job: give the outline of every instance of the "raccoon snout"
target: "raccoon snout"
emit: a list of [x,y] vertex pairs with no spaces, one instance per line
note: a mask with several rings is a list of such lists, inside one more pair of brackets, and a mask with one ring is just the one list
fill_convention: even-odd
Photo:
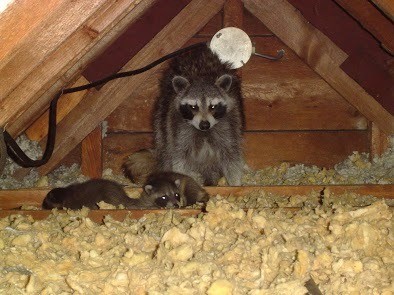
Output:
[[211,126],[209,121],[201,121],[199,125],[200,130],[205,131],[209,129],[210,129]]

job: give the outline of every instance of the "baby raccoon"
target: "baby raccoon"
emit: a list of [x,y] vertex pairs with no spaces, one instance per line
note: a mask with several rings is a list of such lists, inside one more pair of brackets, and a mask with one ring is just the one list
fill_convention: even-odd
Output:
[[204,203],[208,201],[209,197],[208,193],[191,177],[181,174],[173,172],[158,172],[150,175],[147,181],[143,187],[143,191],[140,200],[147,206],[154,206],[170,208],[176,207],[183,207],[195,204],[197,202],[202,202]]
[[129,198],[121,185],[113,181],[102,179],[93,179],[83,183],[73,184],[63,188],[55,188],[50,191],[45,198],[42,205],[43,209],[61,208],[80,209],[84,206],[93,209],[99,209],[97,203],[101,201],[117,206],[122,204],[127,207],[136,205],[133,199]]
[[44,199],[42,205],[43,209],[63,208],[67,208],[75,210],[84,207],[92,209],[99,209],[97,203],[101,201],[117,206],[122,205],[128,209],[178,208],[194,204],[197,202],[206,202],[208,199],[208,194],[192,179],[186,176],[174,173],[158,173],[151,176],[145,185],[140,198],[136,199],[129,198],[121,185],[113,181],[102,179],[95,179],[87,181],[83,183],[73,184],[63,188],[56,188],[51,190]]

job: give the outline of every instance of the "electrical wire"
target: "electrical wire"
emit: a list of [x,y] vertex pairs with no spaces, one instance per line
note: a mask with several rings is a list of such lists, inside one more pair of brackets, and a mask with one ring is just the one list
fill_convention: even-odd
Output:
[[8,132],[4,128],[3,135],[7,148],[7,152],[11,159],[19,165],[25,168],[32,167],[38,167],[47,163],[53,154],[56,138],[56,127],[57,105],[58,100],[62,95],[76,92],[92,88],[106,83],[112,80],[136,75],[144,72],[167,60],[191,50],[205,46],[207,46],[206,42],[200,42],[178,50],[165,56],[160,58],[146,66],[136,70],[117,73],[97,81],[91,83],[76,87],[63,89],[57,93],[50,103],[48,125],[48,137],[45,150],[41,159],[35,160],[32,159],[27,156]]

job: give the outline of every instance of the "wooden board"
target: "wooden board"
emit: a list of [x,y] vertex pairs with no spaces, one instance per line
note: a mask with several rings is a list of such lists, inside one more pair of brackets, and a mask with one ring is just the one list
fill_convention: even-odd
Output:
[[[98,11],[103,4],[101,0],[88,1],[84,1],[64,2],[59,9],[57,9],[49,14],[46,20],[41,23],[29,36],[12,56],[13,57],[0,65],[0,75],[2,78],[0,81],[0,92],[3,97],[7,97],[30,73],[46,59],[69,37]],[[18,100],[9,97],[2,102],[5,114],[5,119],[7,122],[13,113],[12,111],[18,104]],[[26,97],[19,98],[21,104]]]
[[[369,135],[368,131],[334,131],[330,132],[314,131],[293,132],[289,131],[283,131],[281,132],[246,132],[244,136],[245,138],[245,158],[250,166],[257,169],[272,165],[278,165],[283,162],[288,162],[292,164],[303,163],[309,165],[316,165],[320,167],[331,167],[347,158],[354,151],[369,152]],[[121,166],[125,157],[142,148],[149,148],[153,146],[153,137],[152,133],[124,133],[120,134],[108,134],[103,141],[103,147],[105,151],[103,161],[103,169],[110,168],[116,173],[121,173]]]
[[394,54],[394,26],[391,21],[381,14],[379,10],[377,10],[373,4],[366,0],[362,1],[356,0],[335,0],[336,4],[337,3],[350,14],[354,18],[367,30],[376,38],[382,43],[383,48],[387,49],[389,53]]
[[[355,193],[361,195],[369,195],[381,198],[394,199],[394,185],[375,185],[369,184],[367,185],[313,185],[283,186],[279,185],[263,186],[248,186],[230,187],[226,186],[222,187],[204,187],[211,196],[213,196],[218,194],[224,197],[232,196],[241,197],[253,193],[261,191],[283,196],[285,198],[292,196],[303,195],[307,195],[314,191],[319,193],[325,189],[329,189],[330,193],[337,194],[337,195],[345,193]],[[32,206],[41,207],[42,202],[49,190],[49,188],[31,188],[33,189],[0,190],[0,208],[3,210],[10,210],[24,206]],[[141,188],[126,187],[125,189],[128,194],[135,194],[141,192]]]
[[44,6],[42,0],[25,0],[12,3],[9,5],[5,11],[1,12],[0,21],[0,34],[1,38],[0,57],[0,61],[5,61],[7,56],[14,54],[18,45],[22,43],[24,38],[38,26],[39,26],[41,22],[47,18],[50,13],[54,13],[58,7],[64,4],[65,0],[47,0]]
[[347,57],[344,53],[323,34],[315,28],[305,19],[286,1],[264,1],[264,4],[256,0],[244,0],[245,7],[254,14],[273,32],[285,43],[291,48],[314,70],[348,101],[370,120],[376,123],[383,132],[390,134],[394,134],[394,117],[387,111],[357,83],[353,80],[339,67]]
[[[282,60],[275,62],[253,56],[242,70],[242,89],[245,101],[246,130],[367,130],[367,120],[329,85],[304,63],[294,52],[275,37],[255,37],[252,38],[260,52],[275,54],[278,49],[284,48],[286,53]],[[159,93],[159,81],[164,65],[159,70],[145,81],[146,85],[123,102],[107,119],[109,131],[127,131],[146,132],[152,130],[151,119],[154,102]],[[193,38],[190,42],[197,42],[197,38]]]
[[81,168],[82,174],[91,178],[101,178],[102,176],[102,144],[102,129],[101,124],[95,128],[82,142],[81,147]]
[[[147,214],[164,214],[169,211],[162,209],[158,209],[154,210],[93,210],[89,211],[87,217],[93,221],[97,223],[102,223],[104,217],[109,215],[115,220],[119,221],[123,221],[127,217],[134,219],[138,219],[142,217]],[[0,210],[0,218],[11,216],[16,214],[20,215],[31,216],[36,220],[41,220],[47,218],[53,212],[50,210]],[[179,214],[189,216],[197,216],[202,211],[195,209],[175,209],[173,211]],[[59,209],[59,213],[65,213],[67,212]]]
[[243,27],[243,4],[241,0],[227,0],[223,8],[223,27],[237,27],[242,29]]
[[326,132],[318,131],[290,132],[284,131],[282,132],[249,132],[245,133],[245,157],[248,164],[253,168],[261,168],[266,166],[277,165],[283,162],[287,162],[291,164],[296,164],[315,165],[319,167],[333,168],[334,165],[339,163],[346,159],[354,151],[365,152],[369,152],[368,131],[338,131]]
[[[82,101],[58,126],[58,143],[55,147],[51,160],[45,165],[39,168],[40,174],[46,174],[51,171],[56,164],[79,142],[114,110],[123,101],[137,88],[142,86],[142,82],[153,73],[155,69],[130,78],[128,84],[122,84],[118,81],[113,81],[102,88],[98,95],[93,95]],[[212,17],[222,8],[225,0],[219,0],[207,2],[200,0],[194,0],[188,5],[158,34],[125,66],[124,70],[135,69],[144,66],[158,58],[179,48],[189,39],[201,29],[208,21]],[[200,11],[197,15],[193,14],[194,11]]]
[[[349,56],[347,60],[340,67],[351,79],[355,81],[371,96],[389,112],[394,115],[394,79],[392,73],[390,62],[393,58],[388,52],[383,49],[379,41],[365,29],[333,0],[321,1],[313,1],[313,5],[307,0],[286,0],[293,6],[292,11],[296,12],[299,10],[298,14],[303,16],[307,21],[308,26],[312,25],[323,33],[330,39]],[[277,22],[279,24],[283,21],[288,22],[290,15]],[[295,36],[300,35],[299,30],[295,30]],[[280,16],[284,16],[282,6]],[[359,2],[368,2],[368,0],[360,0]]]
[[92,61],[84,71],[83,75],[91,82],[98,80],[117,72],[139,51],[175,16],[191,1],[189,0],[179,0],[175,1],[161,0],[157,0],[145,13],[132,24],[111,44],[98,56]]
[[391,0],[372,0],[373,3],[388,17],[393,21],[394,21],[394,2]]
[[[10,123],[8,131],[14,136],[18,135],[43,113],[57,92],[67,84],[75,82],[89,61],[101,51],[108,43],[113,41],[122,31],[127,26],[140,16],[155,0],[147,0],[134,4],[127,0],[109,1],[103,2],[102,6],[82,25],[56,48],[45,54],[45,59],[39,64],[27,75],[25,80],[15,88],[1,104],[5,111],[4,115],[0,119]],[[68,26],[60,28],[56,28],[61,32],[69,30]],[[34,38],[31,42],[37,42]],[[29,50],[36,50],[34,47]],[[34,52],[30,55],[34,56]]]

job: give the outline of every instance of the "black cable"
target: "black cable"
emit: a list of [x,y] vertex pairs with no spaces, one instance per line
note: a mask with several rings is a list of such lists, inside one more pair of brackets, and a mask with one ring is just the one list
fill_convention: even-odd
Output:
[[47,163],[52,155],[54,149],[56,137],[56,126],[57,104],[59,98],[64,94],[72,93],[92,88],[106,83],[112,80],[125,77],[136,75],[146,71],[167,60],[183,53],[206,45],[206,42],[200,42],[176,51],[165,56],[140,69],[130,71],[117,73],[97,81],[84,85],[76,87],[64,89],[57,94],[50,103],[49,112],[48,136],[44,153],[41,159],[37,160],[33,160],[26,155],[8,132],[4,129],[4,137],[7,147],[7,152],[11,159],[21,166],[26,168],[31,167],[37,167]]

